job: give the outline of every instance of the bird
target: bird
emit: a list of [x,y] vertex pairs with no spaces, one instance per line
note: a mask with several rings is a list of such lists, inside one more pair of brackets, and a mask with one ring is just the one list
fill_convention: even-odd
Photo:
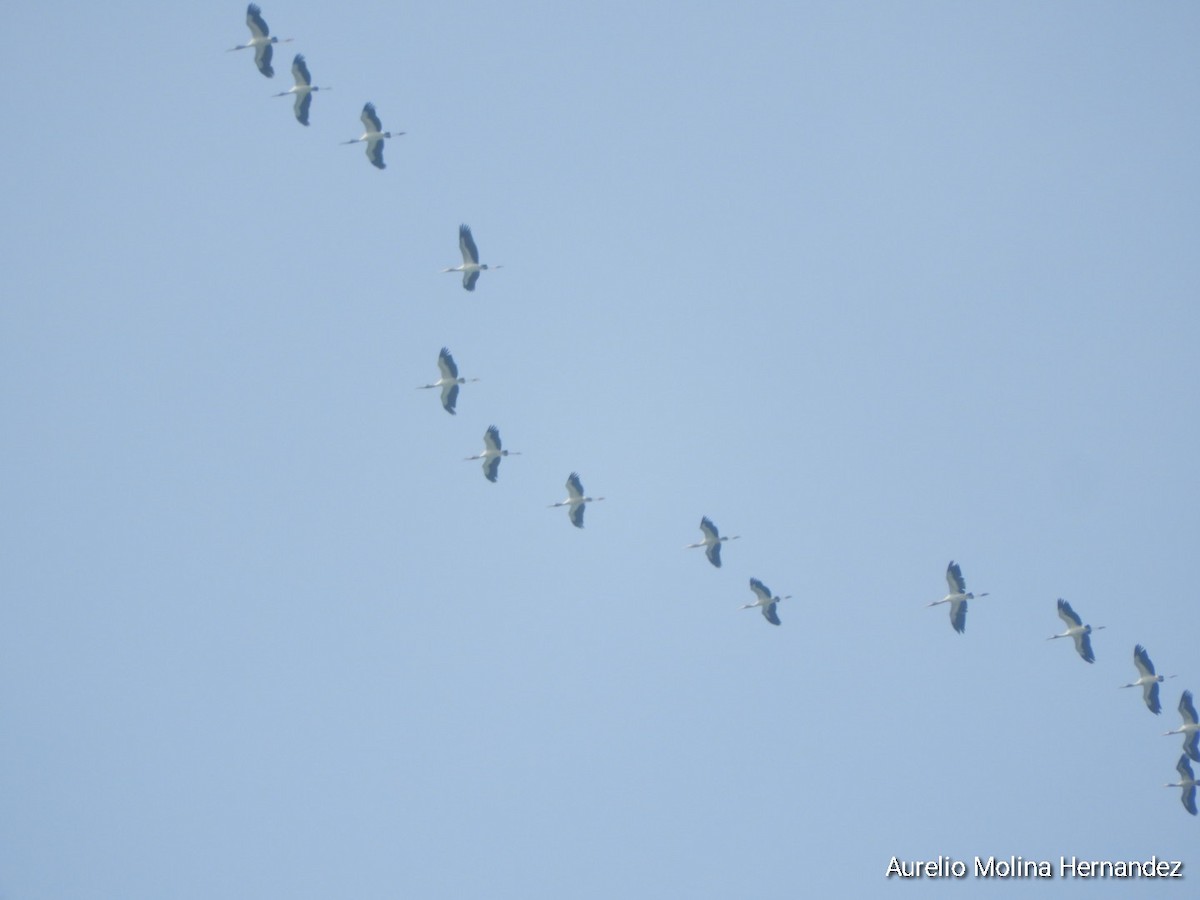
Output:
[[323,90],[331,90],[331,87],[318,87],[311,84],[311,77],[304,58],[303,54],[296,54],[293,61],[292,70],[295,83],[293,87],[284,92],[278,93],[272,96],[281,97],[295,94],[294,109],[295,117],[304,127],[309,125],[309,114],[312,98],[312,92]]
[[364,133],[360,137],[341,143],[346,144],[366,142],[366,154],[372,165],[381,170],[386,168],[383,158],[383,140],[403,135],[407,132],[384,132],[373,103],[368,102],[364,106],[360,117],[365,129]]
[[266,77],[273,77],[274,73],[272,66],[273,44],[291,42],[293,38],[281,39],[270,35],[268,26],[262,16],[260,7],[255,4],[250,4],[247,9],[246,22],[252,36],[250,42],[230,48],[229,52],[244,49],[253,48],[255,52],[255,63],[260,72]]
[[585,504],[604,500],[604,497],[593,497],[585,496],[579,475],[575,472],[571,472],[566,482],[568,493],[567,499],[550,505],[549,508],[568,506],[568,513],[571,523],[576,527],[582,529],[584,525],[584,518]]
[[481,460],[484,473],[488,481],[496,483],[501,457],[521,454],[517,451],[509,451],[502,448],[499,432],[496,426],[490,425],[484,435],[485,447],[483,453],[466,458],[466,460]]
[[976,595],[965,591],[965,583],[959,565],[951,560],[946,571],[946,577],[950,591],[946,596],[939,600],[928,603],[930,607],[943,603],[950,603],[950,619],[953,629],[959,633],[965,633],[965,622],[967,610],[967,601],[975,598],[989,596],[986,592]]
[[724,537],[720,536],[717,527],[706,515],[701,521],[699,526],[704,536],[704,540],[700,542],[686,545],[685,549],[704,547],[707,558],[713,566],[720,568],[721,564],[720,550],[722,542],[739,539],[739,535]]
[[1178,729],[1168,731],[1163,735],[1180,734],[1184,736],[1183,748],[1186,755],[1196,761],[1200,762],[1200,720],[1193,702],[1193,696],[1191,690],[1185,690],[1182,694],[1178,707],[1183,720],[1182,726]]
[[457,366],[449,350],[444,346],[439,353],[438,364],[442,376],[436,382],[419,386],[418,389],[441,388],[441,402],[445,411],[452,415],[456,414],[456,404],[459,392],[459,385],[480,380],[476,378],[465,378],[459,376]]
[[[468,291],[473,291],[481,271],[489,270],[488,264],[479,264],[479,254],[469,226],[463,223],[459,228],[459,245],[463,260],[461,265],[443,269],[442,273],[457,272],[463,272],[462,287]],[[494,265],[489,268],[497,269],[503,266]]]
[[1107,626],[1097,626],[1085,625],[1066,600],[1059,598],[1057,602],[1058,615],[1068,626],[1064,632],[1052,636],[1046,640],[1070,637],[1074,640],[1076,650],[1086,663],[1093,663],[1095,659],[1090,639],[1091,632],[1105,628]]
[[1193,816],[1197,816],[1196,793],[1196,787],[1200,782],[1196,778],[1186,755],[1180,757],[1176,767],[1181,777],[1181,781],[1176,783],[1168,783],[1163,786],[1182,788],[1181,802],[1186,810]]
[[745,604],[739,608],[744,609],[761,607],[764,618],[772,624],[778,626],[781,622],[777,614],[777,604],[783,600],[790,599],[791,595],[782,596],[772,596],[772,591],[756,578],[751,578],[749,582],[751,589],[757,597],[755,603]]
[[1120,686],[1123,688],[1142,687],[1145,704],[1151,712],[1157,715],[1161,713],[1161,706],[1159,694],[1159,683],[1175,675],[1165,676],[1156,674],[1155,668],[1144,647],[1139,644],[1134,647],[1134,662],[1140,674],[1139,678],[1134,682]]

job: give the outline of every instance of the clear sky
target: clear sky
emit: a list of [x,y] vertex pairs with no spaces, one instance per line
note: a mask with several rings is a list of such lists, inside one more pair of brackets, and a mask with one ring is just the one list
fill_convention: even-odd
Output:
[[[272,81],[254,70],[241,3],[14,4],[4,15],[0,262],[0,894],[4,900],[867,896],[921,889],[882,877],[891,858],[1182,859],[1200,880],[1200,823],[1184,812],[1175,789],[1179,690],[1200,685],[1197,285],[1200,281],[1200,6],[1190,2],[734,3],[371,2],[264,2],[279,47]],[[1056,881],[1037,890],[1078,897],[1184,896],[1187,884]],[[1093,667],[1056,640],[1058,596],[1098,626]],[[1168,675],[1157,719],[1129,689],[1138,641]],[[293,53],[305,53],[320,92],[304,129],[284,98]],[[443,345],[471,377],[451,418],[428,390]],[[366,100],[393,131],[381,173],[352,145]],[[951,558],[976,592],[964,636],[952,632],[941,598]],[[493,265],[470,295],[451,274],[463,221]],[[515,451],[490,485],[469,457],[492,422]],[[556,508],[572,469],[599,496],[581,532]],[[734,535],[719,571],[692,549],[703,514]],[[787,595],[778,629],[748,610],[750,576]],[[965,878],[954,896],[1002,896],[1034,887]]]

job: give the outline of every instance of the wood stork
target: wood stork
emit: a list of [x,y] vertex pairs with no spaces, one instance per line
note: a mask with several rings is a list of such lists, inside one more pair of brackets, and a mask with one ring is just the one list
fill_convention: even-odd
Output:
[[380,120],[377,115],[373,103],[368,102],[364,106],[360,117],[365,129],[364,133],[360,137],[341,143],[346,144],[366,142],[366,154],[372,165],[381,170],[386,168],[383,158],[383,141],[387,139],[403,135],[407,132],[383,132]]
[[1187,756],[1196,761],[1200,761],[1200,720],[1193,702],[1193,696],[1191,690],[1185,690],[1182,694],[1178,708],[1183,720],[1181,728],[1166,732],[1165,735],[1180,734],[1184,736],[1183,749]]
[[704,536],[701,542],[686,545],[685,549],[699,548],[703,547],[709,561],[716,567],[721,568],[721,543],[738,539],[738,535],[724,537],[720,536],[717,527],[706,515],[701,521],[699,526]]
[[1163,786],[1182,788],[1181,802],[1186,810],[1193,816],[1197,816],[1196,788],[1200,783],[1196,778],[1189,762],[1187,756],[1181,756],[1177,764],[1176,768],[1181,777],[1181,781],[1176,783],[1169,783]]
[[550,505],[548,508],[554,508],[568,506],[568,513],[571,523],[576,527],[582,529],[584,525],[584,518],[585,504],[604,500],[604,497],[595,497],[585,496],[580,478],[576,472],[571,472],[566,482],[568,494],[567,499]]
[[484,473],[487,480],[494,483],[497,481],[499,465],[502,457],[513,455],[522,455],[518,452],[502,449],[502,444],[497,426],[491,425],[486,431],[484,437],[485,447],[483,453],[466,458],[466,460],[481,460]]
[[444,346],[439,353],[438,362],[441,376],[436,382],[419,386],[418,389],[424,389],[441,388],[441,402],[445,410],[452,415],[456,414],[456,404],[459,392],[459,386],[466,383],[477,382],[478,378],[467,378],[459,376],[457,366],[449,350]]
[[1095,626],[1085,625],[1066,600],[1059,598],[1057,602],[1058,615],[1068,626],[1064,632],[1051,636],[1048,640],[1068,637],[1073,638],[1076,650],[1085,662],[1093,663],[1095,659],[1090,639],[1091,631],[1101,630],[1107,626]]
[[269,35],[269,28],[262,16],[260,7],[255,4],[250,4],[247,9],[246,22],[252,36],[250,42],[230,48],[230,52],[242,49],[254,48],[255,54],[255,63],[260,72],[266,77],[273,77],[274,73],[272,66],[273,44],[291,42],[293,38],[281,39]]
[[1174,675],[1166,676],[1156,674],[1155,668],[1144,647],[1139,644],[1134,647],[1134,661],[1140,676],[1136,681],[1120,686],[1123,688],[1142,687],[1145,704],[1151,712],[1157,715],[1161,713],[1161,706],[1159,692],[1159,684],[1167,678],[1175,677]]
[[930,607],[943,603],[950,603],[950,619],[953,629],[959,633],[965,633],[965,622],[967,610],[967,601],[975,598],[988,596],[987,591],[976,595],[965,590],[965,585],[960,566],[951,560],[946,571],[946,577],[950,592],[944,598],[928,603]]
[[278,93],[272,96],[281,97],[295,94],[294,109],[295,117],[304,127],[309,125],[309,114],[312,98],[311,93],[321,90],[331,90],[331,87],[318,87],[311,84],[312,79],[302,54],[295,54],[292,66],[292,71],[295,83],[288,91]]
[[740,609],[746,609],[761,607],[763,616],[772,624],[778,626],[781,622],[777,614],[777,605],[780,601],[791,598],[791,594],[782,597],[772,595],[772,591],[756,578],[751,578],[749,582],[751,589],[757,597],[755,603],[745,604]]
[[[463,261],[462,265],[443,269],[442,273],[457,272],[463,272],[462,287],[468,291],[473,291],[481,271],[489,270],[488,264],[479,264],[479,254],[469,226],[463,223],[459,229],[459,243]],[[489,268],[497,269],[503,266],[494,265]]]

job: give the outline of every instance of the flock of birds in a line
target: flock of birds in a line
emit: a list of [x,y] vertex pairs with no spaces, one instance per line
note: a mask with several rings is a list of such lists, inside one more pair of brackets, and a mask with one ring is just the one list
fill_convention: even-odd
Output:
[[[1181,727],[1165,733],[1183,735],[1183,750],[1176,767],[1181,780],[1164,786],[1182,788],[1182,804],[1189,813],[1197,816],[1196,791],[1199,784],[1188,759],[1200,762],[1200,722],[1190,689],[1184,691],[1177,706],[1183,720]],[[252,40],[229,49],[253,49],[256,68],[266,77],[273,77],[273,44],[292,41],[272,36],[257,4],[249,4],[246,19]],[[951,625],[957,633],[964,633],[969,600],[989,595],[968,593],[960,566],[951,560],[945,573],[950,592],[927,605],[948,604]],[[442,347],[437,362],[441,377],[417,389],[440,389],[440,402],[447,413],[455,415],[460,386],[480,379],[462,377],[449,349]],[[1071,638],[1080,657],[1089,664],[1095,661],[1090,635],[1106,626],[1086,625],[1065,599],[1057,599],[1057,612],[1067,629],[1047,639]],[[367,102],[361,112],[364,134],[343,144],[366,143],[366,154],[373,167],[385,169],[383,141],[406,133],[384,131],[373,103]],[[295,54],[292,67],[294,87],[273,96],[294,96],[294,116],[303,126],[308,126],[313,93],[331,88],[314,86],[303,54]],[[1144,703],[1156,716],[1162,712],[1159,684],[1171,676],[1158,675],[1146,649],[1138,643],[1132,656],[1140,677],[1122,688],[1142,687]],[[479,262],[479,253],[469,227],[463,223],[458,231],[462,264],[441,271],[462,273],[462,288],[473,292],[480,275],[490,267]],[[465,459],[481,461],[485,479],[495,484],[503,457],[520,455],[519,451],[504,449],[498,428],[491,424],[484,433],[484,450]],[[567,507],[569,521],[577,528],[583,529],[585,505],[605,498],[586,496],[578,473],[571,472],[566,482],[568,496],[549,508]],[[751,577],[749,583],[756,599],[740,609],[759,608],[769,624],[780,626],[777,606],[792,595],[776,596],[761,580]],[[704,539],[685,548],[703,548],[711,565],[721,568],[721,545],[741,536],[722,536],[713,521],[705,515],[699,524]]]

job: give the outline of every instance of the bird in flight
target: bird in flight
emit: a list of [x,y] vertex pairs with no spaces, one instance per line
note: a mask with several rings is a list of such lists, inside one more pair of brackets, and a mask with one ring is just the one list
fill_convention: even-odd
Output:
[[685,549],[704,547],[708,559],[713,566],[721,568],[721,543],[738,539],[738,535],[724,537],[720,536],[717,527],[706,515],[701,521],[699,526],[704,537],[701,542],[686,545]]
[[246,22],[251,34],[251,41],[230,48],[230,52],[243,49],[255,49],[255,63],[260,72],[266,77],[273,77],[274,73],[272,66],[273,44],[291,42],[293,38],[281,39],[270,35],[268,26],[262,16],[260,7],[255,4],[250,4],[247,9]]
[[456,414],[456,404],[459,393],[459,385],[471,382],[477,382],[479,378],[471,378],[459,377],[458,368],[449,350],[443,346],[439,354],[438,363],[441,377],[433,383],[420,386],[417,389],[426,389],[441,388],[441,402],[445,411],[452,415]]
[[321,87],[312,85],[312,80],[303,55],[296,54],[293,61],[292,70],[295,85],[287,91],[272,95],[278,97],[295,95],[294,113],[297,120],[304,126],[309,126],[309,115],[312,99],[312,93],[321,90],[331,90],[329,86]]
[[1175,677],[1174,675],[1166,676],[1156,674],[1155,667],[1144,647],[1140,644],[1135,646],[1134,653],[1134,661],[1139,673],[1139,678],[1135,681],[1121,686],[1122,688],[1141,687],[1143,691],[1144,702],[1149,710],[1156,715],[1161,714],[1161,705],[1159,693],[1159,684],[1167,678]]
[[381,170],[386,168],[383,156],[384,140],[400,136],[407,132],[389,132],[382,131],[382,124],[377,114],[373,103],[368,102],[364,106],[360,117],[365,129],[363,134],[359,137],[342,143],[347,145],[362,142],[366,143],[366,154],[372,165]]
[[1183,748],[1186,755],[1193,760],[1200,762],[1200,720],[1197,715],[1197,711],[1193,701],[1193,696],[1191,690],[1184,690],[1178,706],[1183,722],[1180,728],[1165,733],[1163,735],[1180,734],[1184,736]]
[[576,527],[582,529],[584,525],[584,518],[585,504],[604,500],[604,497],[595,497],[585,496],[579,475],[575,472],[571,472],[566,482],[568,494],[567,499],[550,505],[549,508],[568,506],[568,513],[571,523]]
[[1094,631],[1101,630],[1107,626],[1093,626],[1084,624],[1066,600],[1059,598],[1057,602],[1058,615],[1068,626],[1064,632],[1051,636],[1048,640],[1068,637],[1073,638],[1076,650],[1086,663],[1093,663],[1095,658],[1090,639],[1090,634]]
[[986,592],[976,595],[965,590],[965,583],[959,565],[951,560],[946,571],[946,577],[949,588],[949,593],[941,599],[928,603],[930,607],[943,603],[950,603],[950,620],[955,632],[964,633],[967,608],[967,601],[975,598],[989,596]]
[[1184,807],[1191,815],[1196,816],[1198,812],[1196,801],[1196,787],[1200,782],[1196,778],[1189,762],[1187,756],[1180,756],[1176,768],[1181,777],[1181,781],[1176,783],[1169,783],[1163,786],[1182,788],[1181,801]]
[[[479,264],[479,254],[469,226],[463,223],[459,229],[459,245],[463,260],[461,265],[443,269],[442,273],[455,272],[463,272],[462,285],[466,291],[474,291],[477,282],[481,272],[489,269],[489,264]],[[497,269],[503,266],[493,264],[490,268]]]
[[773,625],[782,625],[777,613],[777,605],[781,600],[790,599],[791,595],[782,596],[772,596],[772,591],[756,578],[750,578],[750,587],[756,596],[755,602],[743,605],[741,609],[760,607],[764,618]]
[[486,431],[484,437],[485,447],[483,453],[465,458],[469,460],[482,460],[483,471],[487,480],[494,483],[497,481],[499,465],[502,457],[521,454],[517,451],[511,451],[503,449],[499,432],[496,426],[492,425]]

